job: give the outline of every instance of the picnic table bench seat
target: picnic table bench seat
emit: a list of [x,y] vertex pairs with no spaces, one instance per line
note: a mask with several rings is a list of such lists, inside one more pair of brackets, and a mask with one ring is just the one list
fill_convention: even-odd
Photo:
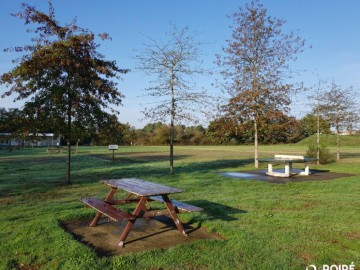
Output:
[[85,203],[85,204],[99,212],[100,212],[111,219],[115,221],[121,221],[125,219],[130,220],[134,220],[135,216],[126,212],[122,211],[103,201],[95,198],[82,198],[81,201]]
[[[202,208],[192,205],[180,201],[172,200],[171,201],[172,205],[176,208],[174,209],[178,211],[176,212],[196,212],[203,211],[203,208]],[[160,196],[150,196],[149,198],[152,200],[162,202],[164,203],[164,201],[162,197]]]
[[[120,210],[112,206],[112,202],[105,202],[101,200],[94,198],[83,198],[80,200],[90,207],[100,212],[111,219],[115,221],[121,221],[125,219],[130,220],[134,220],[135,216],[128,213]],[[171,202],[175,209],[177,213],[192,212],[196,212],[203,211],[203,208],[202,208],[182,202],[181,201],[171,200]],[[160,202],[165,203],[165,202],[161,196],[150,196],[149,199]],[[133,200],[136,201],[138,200]]]

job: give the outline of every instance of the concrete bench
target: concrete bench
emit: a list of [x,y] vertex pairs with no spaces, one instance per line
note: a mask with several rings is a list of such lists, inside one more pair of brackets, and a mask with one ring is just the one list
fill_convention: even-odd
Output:
[[[303,156],[295,155],[290,155],[276,154],[278,155],[274,155],[274,158],[264,159],[261,160],[263,161],[267,161],[268,163],[268,170],[266,174],[271,176],[280,177],[291,177],[291,176],[296,174],[303,175],[308,175],[310,174],[309,163],[316,160],[317,159],[311,158],[307,158]],[[284,163],[285,165],[285,169],[284,173],[280,172],[277,172],[273,171],[273,164]],[[294,163],[305,163],[305,169],[298,172],[295,172],[292,167],[293,162]]]

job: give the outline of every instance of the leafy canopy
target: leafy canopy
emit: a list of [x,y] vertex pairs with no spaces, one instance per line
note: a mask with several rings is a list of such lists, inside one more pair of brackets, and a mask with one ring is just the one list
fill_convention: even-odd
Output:
[[[22,4],[20,12],[11,15],[23,19],[26,25],[32,24],[35,28],[29,28],[28,32],[33,33],[32,44],[5,49],[5,51],[13,51],[21,53],[21,57],[13,61],[16,67],[0,76],[0,83],[9,87],[2,97],[16,94],[15,100],[26,99],[25,109],[39,118],[53,119],[54,122],[61,123],[57,125],[62,133],[70,135],[64,122],[74,119],[83,122],[84,126],[95,125],[97,120],[102,120],[107,114],[104,109],[109,109],[113,112],[117,112],[108,105],[120,105],[123,97],[117,88],[117,83],[112,80],[119,78],[119,73],[125,73],[129,70],[118,68],[115,61],[105,60],[104,56],[97,51],[99,46],[95,41],[95,34],[88,30],[78,27],[75,19],[69,24],[61,25],[55,18],[54,10],[51,2],[49,2],[49,14],[39,11],[34,7],[27,4]],[[109,39],[108,34],[104,33],[98,36],[102,39]]]

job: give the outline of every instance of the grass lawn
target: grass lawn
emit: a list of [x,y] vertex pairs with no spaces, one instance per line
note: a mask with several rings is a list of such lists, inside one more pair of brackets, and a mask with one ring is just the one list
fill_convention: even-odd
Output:
[[[72,186],[63,186],[66,162],[65,154],[46,154],[46,149],[24,149],[8,152],[0,149],[0,269],[288,269],[304,269],[309,265],[350,265],[353,261],[356,270],[360,268],[360,147],[343,147],[341,162],[312,168],[328,169],[334,172],[352,173],[358,176],[327,181],[275,184],[257,181],[223,177],[216,173],[222,171],[240,171],[253,169],[253,146],[175,146],[175,175],[168,176],[168,147],[120,147],[116,154],[115,164],[111,162],[111,152],[105,147],[83,147],[72,159]],[[201,213],[181,214],[180,218],[184,221],[207,228],[212,232],[221,234],[225,240],[199,240],[187,245],[115,257],[98,257],[95,251],[77,241],[61,228],[61,222],[93,217],[94,211],[85,207],[80,201],[81,196],[103,198],[109,190],[99,183],[99,179],[135,177],[183,189],[185,193],[177,194],[171,197],[205,208]],[[307,146],[299,145],[260,146],[261,157],[269,157],[276,153],[289,154],[304,154]]]

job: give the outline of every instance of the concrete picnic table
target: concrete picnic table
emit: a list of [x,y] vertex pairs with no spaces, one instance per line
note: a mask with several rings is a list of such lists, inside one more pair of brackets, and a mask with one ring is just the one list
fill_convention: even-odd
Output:
[[[120,236],[118,245],[123,247],[126,239],[132,228],[137,218],[153,218],[157,216],[170,215],[181,235],[187,235],[180,220],[176,214],[180,212],[185,212],[202,211],[203,209],[186,203],[169,199],[168,195],[171,194],[184,192],[184,190],[170,187],[135,178],[124,178],[122,179],[117,179],[103,180],[100,182],[110,187],[110,191],[104,201],[93,198],[82,198],[81,201],[91,208],[95,209],[97,213],[90,225],[92,227],[96,226],[102,214],[115,221],[128,220],[127,224]],[[123,211],[115,207],[115,205],[121,205],[129,203],[135,203],[136,205],[134,210],[131,214]],[[164,203],[166,208],[162,210],[151,210],[148,203],[153,201],[158,201]],[[128,192],[128,195],[122,200],[113,200],[113,198],[118,189]]]
[[[309,164],[312,162],[318,160],[315,158],[307,158],[303,156],[287,155],[274,155],[274,158],[269,158],[259,159],[259,161],[269,162],[268,163],[268,170],[266,174],[270,176],[281,177],[290,177],[297,174],[302,175],[308,175],[311,173],[309,168]],[[285,165],[285,169],[283,174],[283,172],[279,172],[273,171],[273,164],[277,164],[278,163],[284,163]],[[305,168],[299,172],[295,172],[293,169],[292,164],[295,163],[305,163]]]

